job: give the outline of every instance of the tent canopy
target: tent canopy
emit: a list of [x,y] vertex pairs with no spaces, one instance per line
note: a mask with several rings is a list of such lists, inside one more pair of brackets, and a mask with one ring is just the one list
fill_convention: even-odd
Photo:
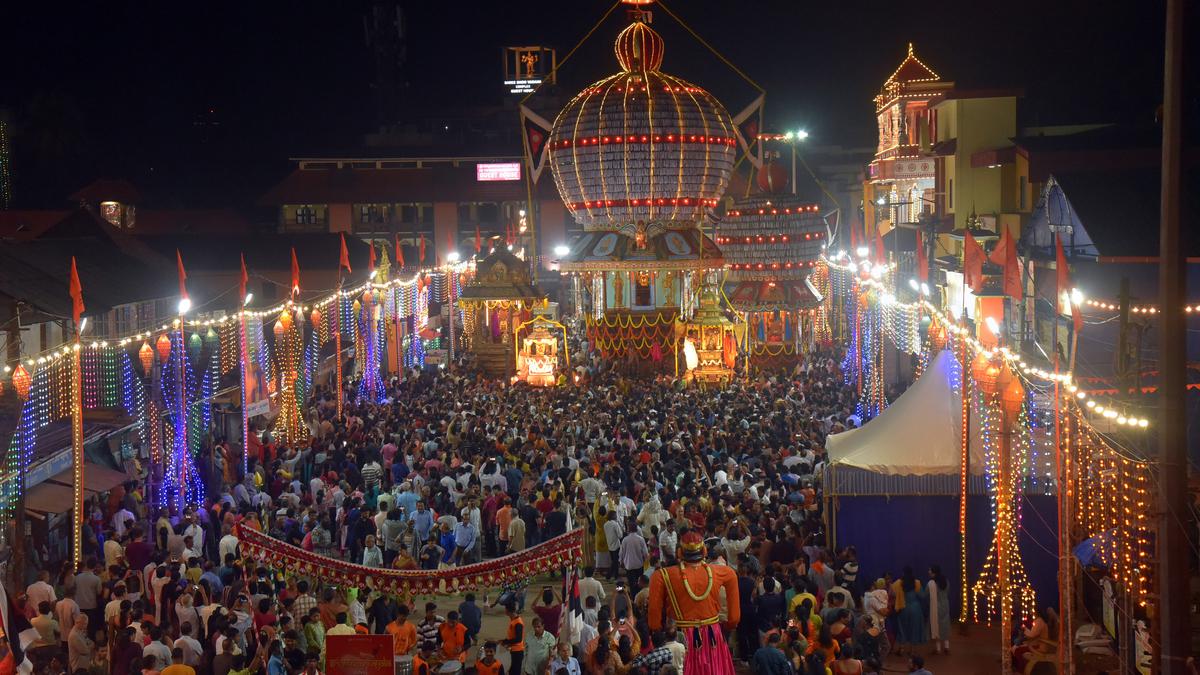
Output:
[[[903,394],[877,417],[859,428],[830,436],[827,440],[827,451],[832,465],[858,468],[878,474],[926,476],[960,474],[962,402],[959,384],[962,375],[959,363],[951,352],[943,350],[933,360],[925,373]],[[982,474],[984,465],[981,426],[976,414],[972,413],[970,432],[970,458],[971,474]]]

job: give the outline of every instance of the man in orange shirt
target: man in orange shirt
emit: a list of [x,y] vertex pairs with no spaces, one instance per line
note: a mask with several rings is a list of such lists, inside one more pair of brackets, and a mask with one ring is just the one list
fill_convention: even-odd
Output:
[[511,660],[509,672],[521,674],[525,650],[524,622],[519,613],[515,602],[510,601],[505,605],[506,613],[509,618],[509,623],[506,636],[503,643],[509,651]]
[[450,611],[447,616],[447,621],[440,625],[438,630],[442,645],[442,655],[445,660],[457,660],[465,665],[466,659],[465,641],[466,637],[466,626],[459,621],[459,614],[455,611]]
[[497,536],[499,544],[498,556],[502,556],[507,555],[510,541],[509,536],[509,526],[512,520],[512,510],[509,497],[506,496],[502,498],[502,504],[501,508],[497,510],[495,518],[498,532]]
[[429,661],[436,646],[433,641],[424,641],[420,647],[419,654],[414,656],[412,666],[412,675],[432,675],[433,671],[430,666]]
[[387,632],[393,636],[393,649],[395,657],[408,656],[417,642],[417,634],[415,626],[408,621],[409,610],[407,606],[403,604],[399,606],[397,617],[386,626]]

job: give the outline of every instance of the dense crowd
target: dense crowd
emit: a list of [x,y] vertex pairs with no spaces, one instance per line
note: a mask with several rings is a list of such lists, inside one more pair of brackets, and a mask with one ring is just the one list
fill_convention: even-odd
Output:
[[[870,570],[877,579],[860,573],[854,547],[827,549],[820,480],[826,437],[851,422],[856,393],[843,383],[834,353],[816,353],[790,370],[740,379],[726,388],[701,388],[673,378],[627,379],[596,361],[584,362],[577,386],[538,388],[484,380],[461,362],[447,370],[413,371],[388,383],[383,402],[363,401],[348,382],[344,415],[338,419],[334,392],[319,390],[307,406],[312,441],[290,446],[256,433],[245,458],[237,444],[217,437],[197,461],[207,493],[205,505],[173,514],[145,502],[145,482],[133,481],[92,502],[82,566],[46,565],[15,603],[38,637],[24,651],[39,673],[274,675],[323,672],[328,636],[359,633],[391,634],[398,663],[419,675],[458,670],[516,675],[680,673],[687,646],[671,625],[651,632],[647,618],[648,580],[655,569],[672,564],[683,532],[703,534],[710,564],[733,566],[738,576],[740,622],[725,627],[736,658],[757,673],[870,673],[891,650],[908,652],[932,639],[935,651],[949,650],[947,582],[939,570]],[[321,555],[379,568],[431,570],[501,557],[578,528],[586,528],[580,599],[583,621],[569,621],[558,581],[521,581],[479,596],[470,594],[443,616],[433,598],[389,595],[282,574],[240,557],[233,526],[238,523]],[[505,612],[504,636],[483,631],[484,612]],[[13,650],[1,642],[0,675],[12,671]],[[912,671],[921,672],[921,655],[912,655]]]

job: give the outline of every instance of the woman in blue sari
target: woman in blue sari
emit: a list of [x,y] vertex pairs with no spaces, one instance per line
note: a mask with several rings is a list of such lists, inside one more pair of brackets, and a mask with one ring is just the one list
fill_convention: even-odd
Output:
[[901,578],[898,583],[899,591],[903,594],[904,602],[903,607],[898,610],[897,622],[898,630],[898,654],[907,653],[911,654],[914,647],[926,641],[925,632],[925,617],[920,596],[922,588],[921,582],[916,580],[911,567],[905,567]]

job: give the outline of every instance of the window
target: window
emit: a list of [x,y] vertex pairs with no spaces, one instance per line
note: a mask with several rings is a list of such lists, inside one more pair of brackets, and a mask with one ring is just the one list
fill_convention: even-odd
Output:
[[109,316],[108,312],[91,317],[91,327],[88,331],[93,338],[106,338],[111,337]]
[[400,222],[405,223],[414,223],[418,222],[419,212],[419,206],[414,204],[405,204],[400,206]]
[[122,305],[114,310],[115,316],[116,334],[120,336],[137,332],[136,311],[136,305]]
[[1019,210],[1024,211],[1027,207],[1027,200],[1026,196],[1027,184],[1027,177],[1023,175],[1019,177],[1018,197],[1019,201]]
[[298,224],[302,224],[313,225],[317,224],[316,209],[311,206],[306,205],[302,206],[297,206],[295,212],[295,222]]
[[480,203],[477,207],[478,220],[483,223],[497,223],[499,220],[499,206],[495,203]]
[[459,223],[470,222],[474,221],[473,212],[473,204],[469,203],[461,203],[457,205],[458,219]]

